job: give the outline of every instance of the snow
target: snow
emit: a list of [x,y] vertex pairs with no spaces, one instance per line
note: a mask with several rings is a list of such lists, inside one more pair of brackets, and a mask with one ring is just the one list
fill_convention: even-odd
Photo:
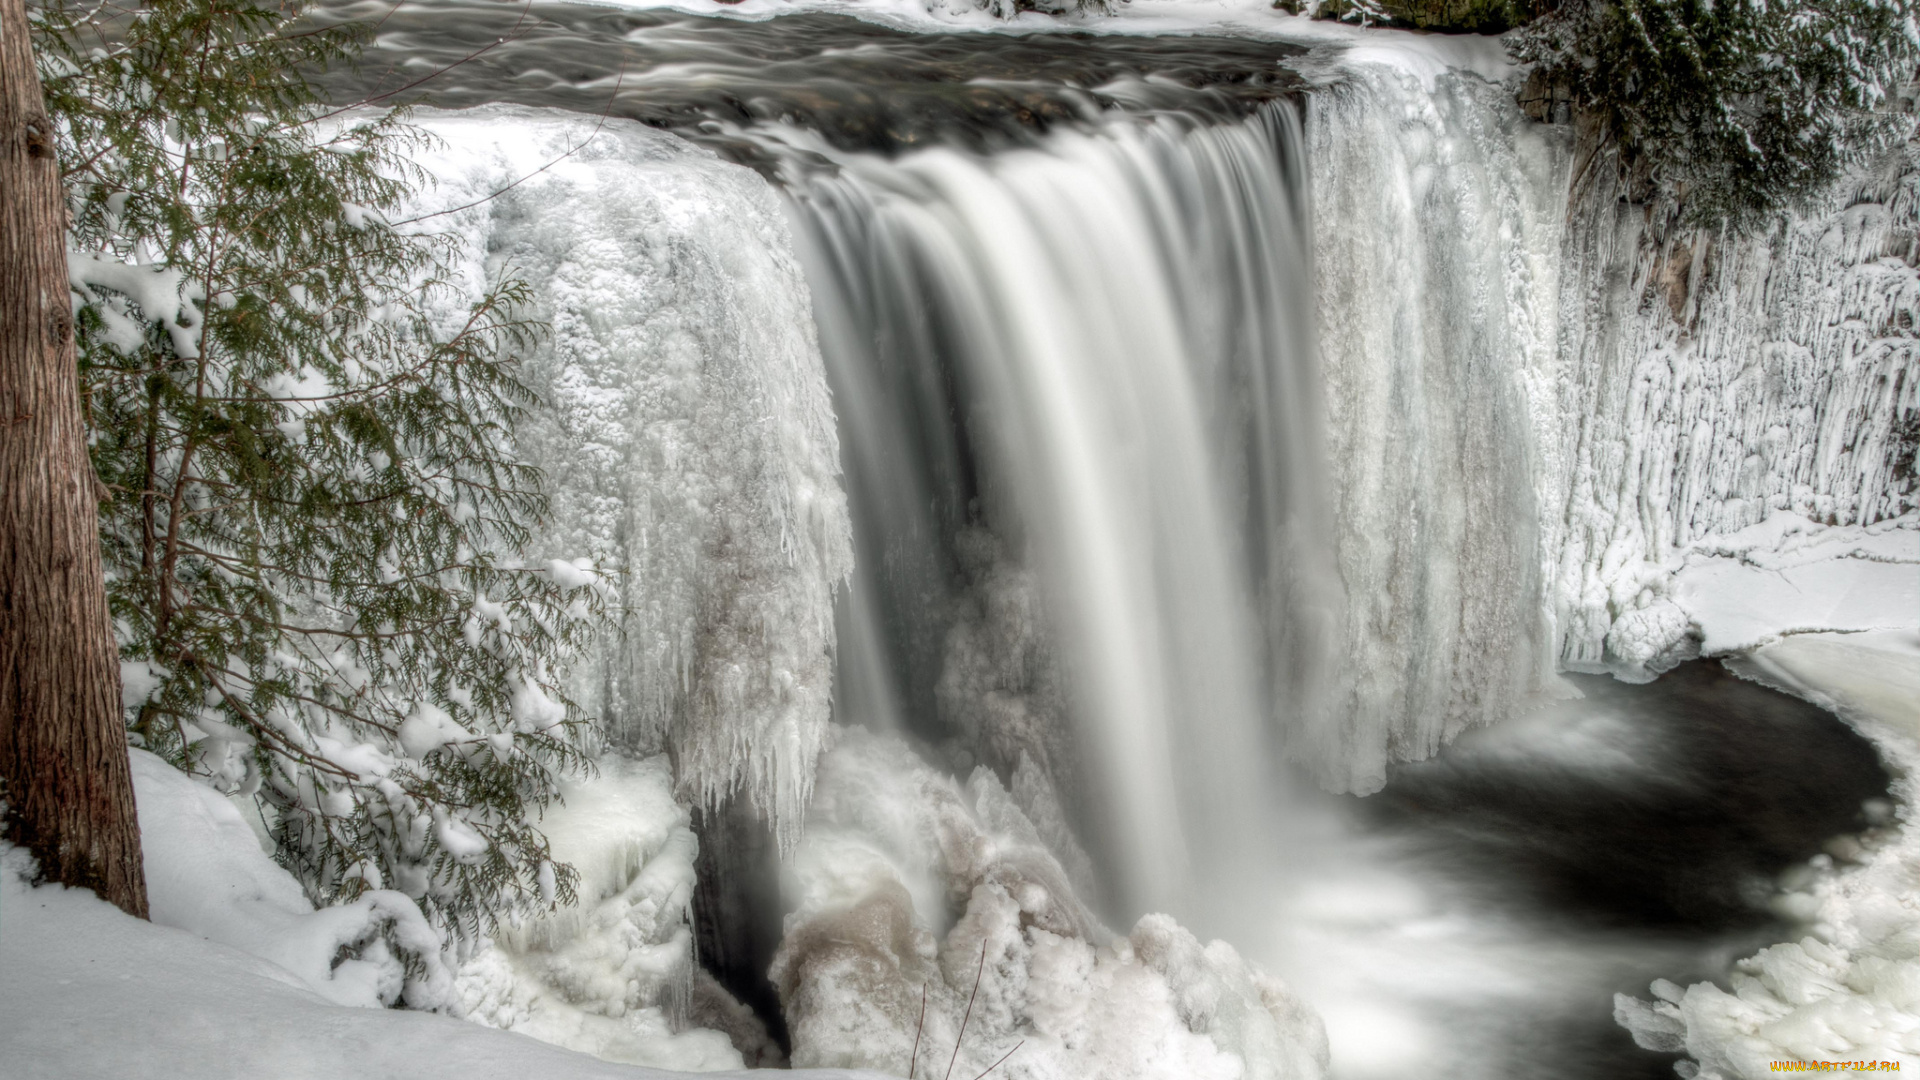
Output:
[[[830,711],[833,590],[849,573],[850,545],[833,418],[802,279],[778,199],[759,177],[667,134],[632,123],[523,109],[489,108],[462,113],[422,111],[413,118],[441,142],[420,159],[438,181],[416,212],[452,211],[419,224],[459,237],[472,291],[507,269],[533,286],[534,312],[552,332],[527,358],[526,374],[546,402],[522,428],[521,447],[547,475],[554,510],[536,563],[563,585],[604,581],[623,623],[575,677],[570,689],[613,744],[644,755],[672,748],[681,793],[710,805],[741,791],[790,845],[797,830]],[[563,717],[559,706],[530,684],[513,701],[517,721],[538,730]]]
[[[681,1074],[603,1062],[530,1039],[431,1013],[335,1005],[293,972],[234,947],[180,929],[134,919],[83,890],[26,886],[31,863],[20,849],[0,846],[0,1069],[11,1080],[66,1080],[113,1077],[117,1080],[227,1080],[355,1078],[378,1080],[664,1080]],[[811,1080],[869,1080],[874,1073],[814,1072]]]
[[964,784],[927,767],[898,739],[849,729],[823,760],[806,836],[788,868],[791,914],[772,971],[792,1035],[794,1064],[868,1067],[903,1074],[916,1065],[974,1077],[1006,1055],[1004,1075],[1032,1080],[1163,1078],[1170,1080],[1309,1080],[1326,1074],[1326,1042],[1317,1016],[1281,984],[1220,941],[1204,943],[1165,915],[1146,915],[1125,937],[1109,932],[1089,912],[1034,827],[990,771],[978,767]]
[[1687,614],[1701,637],[1701,650],[1708,655],[1722,655],[1749,649],[1789,634],[1811,631],[1873,631],[1920,627],[1920,513],[1870,526],[1818,526],[1795,514],[1783,511],[1748,529],[1696,542],[1670,588],[1677,608]]
[[131,353],[145,340],[137,322],[114,298],[137,305],[140,315],[164,328],[177,356],[188,359],[198,358],[202,322],[192,302],[204,299],[203,291],[182,271],[161,266],[130,263],[106,254],[74,251],[68,252],[68,272],[77,308],[84,303],[107,300],[98,308],[108,327],[108,340],[125,352]]
[[540,821],[556,859],[578,870],[580,902],[506,928],[458,971],[449,1012],[608,1060],[698,1072],[742,1068],[741,1056],[722,1033],[684,1026],[694,961],[688,922],[697,846],[686,809],[674,801],[671,768],[663,757],[634,761],[608,755],[600,760],[596,777],[564,783],[558,804]]
[[[316,911],[296,880],[266,854],[236,804],[152,754],[135,748],[131,756],[152,920],[229,946],[276,965],[285,979],[335,1004],[379,1008],[402,1000],[416,1008],[433,1008],[445,1001],[452,977],[441,957],[439,939],[410,897],[389,890],[371,889],[356,900]],[[412,959],[417,970],[409,972],[406,959]]]
[[[1920,1067],[1920,834],[1915,830],[1920,762],[1920,632],[1906,629],[1862,634],[1796,635],[1758,649],[1738,669],[1834,710],[1873,741],[1896,774],[1894,792],[1899,802],[1893,826],[1871,828],[1849,849],[1847,863],[1822,855],[1787,876],[1791,889],[1775,911],[1803,924],[1804,937],[1765,949],[1735,966],[1729,989],[1705,982],[1683,988],[1663,979],[1652,984],[1652,1000],[1616,996],[1616,1017],[1643,1047],[1687,1054],[1680,1075],[1701,1080],[1758,1080],[1775,1061],[1891,1061],[1905,1070]],[[1885,817],[1883,808],[1868,807],[1869,820]]]
[[[688,968],[684,919],[694,842],[663,761],[607,761],[597,779],[577,781],[547,820],[556,855],[581,867],[584,904],[522,927],[465,965],[453,986],[432,932],[409,898],[375,889],[356,901],[315,912],[290,874],[273,863],[234,803],[149,753],[131,753],[153,922],[134,919],[84,890],[28,885],[34,867],[25,851],[0,843],[0,1073],[14,1080],[110,1077],[138,1080],[364,1077],[370,1080],[525,1080],[661,1080],[686,1074],[618,1064],[546,1044],[565,1041],[605,1056],[704,1071],[739,1068],[740,1058],[721,1034],[670,1023],[659,1007],[607,1008],[656,996]],[[454,1013],[471,1008],[479,972],[506,960],[527,1015],[517,1024],[543,1041],[424,1011],[389,1008],[401,995],[416,1008],[450,996]],[[863,1073],[813,1072],[812,1080],[859,1080]],[[410,950],[417,969],[409,974],[389,944]]]
[[1911,239],[1920,220],[1920,174],[1898,157],[1843,181],[1816,209],[1747,239],[1682,234],[1659,241],[1638,209],[1629,211],[1603,176],[1573,208],[1564,279],[1562,353],[1543,407],[1558,432],[1543,438],[1545,484],[1564,500],[1543,514],[1558,557],[1552,580],[1562,662],[1570,668],[1632,674],[1641,666],[1614,647],[1633,637],[1634,612],[1676,605],[1697,621],[1708,653],[1743,648],[1788,631],[1914,626],[1914,444],[1900,432],[1920,411],[1920,276]]

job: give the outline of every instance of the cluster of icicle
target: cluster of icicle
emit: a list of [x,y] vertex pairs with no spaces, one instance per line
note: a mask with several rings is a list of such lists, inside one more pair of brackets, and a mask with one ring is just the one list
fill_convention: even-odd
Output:
[[692,803],[711,806],[740,792],[770,822],[786,847],[795,842],[831,709],[832,593],[848,576],[851,555],[835,428],[805,285],[777,198],[761,179],[663,132],[530,110],[490,109],[465,114],[427,113],[422,123],[444,142],[434,153],[438,200],[461,209],[443,226],[467,239],[475,277],[509,271],[533,287],[533,312],[551,331],[527,359],[527,375],[546,403],[522,431],[521,446],[545,474],[552,499],[549,545],[620,576],[622,622],[573,689],[616,746],[638,756],[671,750],[679,789]]
[[1557,490],[1563,501],[1548,526],[1557,533],[1556,601],[1564,664],[1592,668],[1617,660],[1622,642],[1608,633],[1634,613],[1663,607],[1667,582],[1687,550],[1786,512],[1831,525],[1871,525],[1909,515],[1920,502],[1913,478],[1913,419],[1920,414],[1920,355],[1915,336],[1920,313],[1920,179],[1906,150],[1848,179],[1811,212],[1783,219],[1759,235],[1743,237],[1671,227],[1648,208],[1622,202],[1602,161],[1572,208],[1563,301]]

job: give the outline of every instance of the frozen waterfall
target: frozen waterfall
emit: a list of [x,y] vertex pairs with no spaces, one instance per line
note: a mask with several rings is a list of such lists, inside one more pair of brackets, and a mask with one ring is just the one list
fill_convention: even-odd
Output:
[[604,125],[555,113],[508,109],[426,114],[424,124],[438,139],[436,204],[455,209],[442,226],[467,237],[474,282],[508,271],[529,282],[551,333],[528,359],[530,382],[547,403],[522,432],[522,444],[550,480],[554,518],[547,555],[619,574],[620,636],[605,643],[576,692],[616,745],[630,753],[672,752],[678,788],[694,804],[712,806],[740,791],[789,844],[796,838],[828,719],[832,688],[832,594],[849,572],[849,540],[834,424],[803,281],[776,196],[757,177],[671,135],[624,123]]

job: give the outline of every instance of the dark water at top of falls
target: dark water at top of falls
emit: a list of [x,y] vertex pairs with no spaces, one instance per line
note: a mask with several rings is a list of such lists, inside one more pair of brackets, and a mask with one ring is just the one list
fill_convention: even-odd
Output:
[[784,122],[819,132],[835,149],[892,152],[946,142],[986,150],[1026,141],[1061,124],[1091,119],[1105,112],[1165,109],[1218,118],[1244,116],[1262,104],[1298,90],[1302,80],[1279,63],[1305,50],[1288,44],[1222,37],[1123,37],[1082,34],[914,34],[888,30],[845,16],[804,14],[757,22],[545,2],[522,5],[483,0],[411,0],[396,7],[376,0],[318,4],[319,17],[378,25],[356,72],[329,71],[322,80],[333,101],[350,102],[400,91],[384,103],[421,102],[451,109],[502,101],[630,118],[705,142],[748,164],[768,164],[754,143],[736,138],[739,127]]

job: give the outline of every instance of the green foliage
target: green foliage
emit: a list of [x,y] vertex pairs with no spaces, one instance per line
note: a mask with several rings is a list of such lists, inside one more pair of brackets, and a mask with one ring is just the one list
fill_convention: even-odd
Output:
[[1913,0],[1568,0],[1560,9],[1533,22],[1512,39],[1515,59],[1535,63],[1545,79],[1571,87],[1576,104],[1600,120],[1620,149],[1622,168],[1652,185],[1654,193],[1679,200],[1694,224],[1750,226],[1820,195],[1854,162],[1912,134],[1912,117],[1889,107],[1891,98],[1912,75],[1920,33],[1915,26]]
[[573,566],[523,567],[517,559],[546,511],[537,474],[514,458],[513,428],[532,396],[516,378],[514,356],[539,329],[514,316],[525,286],[505,281],[469,307],[449,279],[453,240],[387,224],[420,176],[408,157],[425,138],[394,113],[326,111],[298,72],[350,60],[360,40],[353,28],[315,28],[288,9],[242,0],[156,0],[137,8],[49,6],[35,13],[41,65],[70,193],[77,326],[95,467],[110,496],[102,507],[102,533],[135,741],[228,789],[256,794],[274,819],[280,858],[322,903],[388,885],[411,894],[445,930],[474,932],[515,906],[572,900],[572,870],[553,866],[535,820],[562,770],[584,765],[577,744],[583,722],[560,688],[565,661],[599,620],[602,587]]

